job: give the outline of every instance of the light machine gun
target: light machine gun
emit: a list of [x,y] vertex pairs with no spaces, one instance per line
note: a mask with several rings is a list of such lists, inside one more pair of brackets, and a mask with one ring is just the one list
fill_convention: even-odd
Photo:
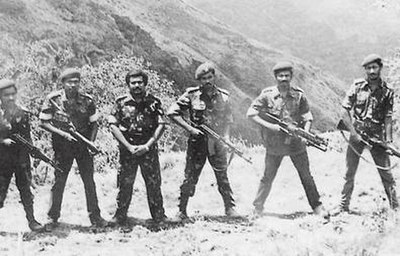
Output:
[[18,144],[27,149],[29,154],[33,157],[45,162],[49,164],[53,167],[58,171],[60,172],[64,172],[64,170],[59,167],[58,166],[56,163],[44,154],[36,147],[33,145],[27,140],[19,134],[13,134],[9,137],[13,140]]
[[190,125],[198,128],[203,132],[209,136],[219,141],[228,147],[231,151],[233,153],[237,155],[243,159],[247,162],[251,164],[253,164],[250,158],[245,157],[243,152],[238,149],[230,142],[225,139],[220,135],[207,126],[208,125],[202,124],[198,125],[193,122],[194,121],[189,120],[188,121]]
[[280,127],[281,132],[285,133],[291,136],[302,138],[306,140],[306,144],[310,146],[312,146],[322,151],[326,152],[328,148],[328,143],[325,139],[314,134],[306,131],[303,129],[299,127],[297,127],[293,130],[289,130],[288,128],[290,124],[286,122],[285,122],[271,114],[266,112],[264,113],[260,113],[260,117],[265,120],[265,119],[270,120],[274,123],[279,125]]
[[[372,148],[370,147],[376,146],[384,148],[389,154],[397,157],[400,158],[400,151],[394,147],[390,145],[389,145],[378,138],[369,136],[366,132],[362,131],[356,129],[356,132],[361,136],[361,140],[366,146]],[[343,120],[340,120],[337,126],[337,129],[341,131],[350,131],[349,127],[347,126]]]
[[99,154],[101,151],[101,150],[97,148],[95,144],[80,133],[77,131],[74,125],[71,121],[69,115],[63,111],[63,110],[54,100],[50,99],[50,103],[61,113],[58,114],[61,114],[65,116],[68,121],[69,119],[68,124],[69,128],[68,130],[69,134],[73,137],[78,141],[84,144],[86,144],[85,145],[93,155]]

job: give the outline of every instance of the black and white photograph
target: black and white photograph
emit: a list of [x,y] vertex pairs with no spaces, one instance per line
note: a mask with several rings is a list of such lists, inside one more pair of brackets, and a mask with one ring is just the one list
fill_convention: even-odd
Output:
[[106,256],[110,255],[203,256],[323,256],[385,256],[400,255],[400,209],[399,205],[400,159],[400,1],[393,0],[104,0],[0,0],[0,255],[21,256]]

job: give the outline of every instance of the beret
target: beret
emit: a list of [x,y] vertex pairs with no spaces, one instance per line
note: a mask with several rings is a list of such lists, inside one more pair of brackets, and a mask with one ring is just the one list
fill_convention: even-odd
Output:
[[287,61],[281,61],[277,63],[272,69],[272,70],[275,74],[277,71],[285,70],[289,70],[291,71],[293,70],[293,66],[291,62]]
[[15,87],[15,81],[8,79],[1,79],[0,82],[0,90],[1,90],[11,87]]
[[381,64],[382,58],[377,54],[371,54],[364,58],[364,59],[361,64],[361,65],[365,67],[367,65],[374,62],[380,62]]
[[211,73],[215,74],[215,68],[213,64],[209,62],[206,62],[202,64],[196,69],[195,75],[195,79],[198,80],[205,74],[209,72],[213,72]]
[[73,78],[79,78],[80,80],[81,75],[79,70],[75,68],[68,68],[64,70],[60,75],[60,80],[62,81],[66,79]]

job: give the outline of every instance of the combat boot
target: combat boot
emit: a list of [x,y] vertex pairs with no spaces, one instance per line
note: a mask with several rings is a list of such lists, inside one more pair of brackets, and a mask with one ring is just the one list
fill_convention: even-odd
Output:
[[26,213],[26,219],[28,220],[28,224],[29,228],[33,231],[39,231],[43,229],[45,227],[40,224],[40,223],[35,220],[34,214],[33,205],[29,205],[29,206],[24,207],[24,209]]
[[44,229],[44,226],[35,220],[31,220],[33,221],[30,221],[28,225],[29,225],[29,228],[33,231],[40,231]]
[[107,226],[108,226],[109,223],[99,215],[97,216],[91,216],[90,219],[92,226],[99,228],[103,228]]
[[181,195],[179,199],[179,203],[178,208],[179,206],[179,211],[176,215],[175,217],[175,221],[183,221],[188,219],[187,210],[186,211],[187,207],[189,198],[188,196],[183,196]]
[[229,207],[225,209],[225,213],[227,217],[236,217],[240,216],[234,208],[233,206],[231,207]]

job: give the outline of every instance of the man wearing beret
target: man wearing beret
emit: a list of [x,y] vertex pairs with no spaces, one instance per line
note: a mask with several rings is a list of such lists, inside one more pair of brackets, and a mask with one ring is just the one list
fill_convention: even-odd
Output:
[[42,225],[35,220],[33,204],[33,195],[30,189],[31,183],[31,165],[29,153],[26,149],[17,144],[9,136],[13,134],[18,134],[31,142],[29,117],[29,113],[16,103],[17,89],[14,81],[5,79],[0,80],[0,98],[1,102],[0,117],[0,208],[3,207],[9,185],[13,174],[15,175],[16,184],[20,194],[21,201],[24,207],[29,226],[32,231],[38,231],[42,229]]
[[[361,140],[361,138],[357,131],[361,131],[372,137],[378,138],[383,141],[389,144],[393,142],[392,131],[392,120],[394,91],[388,87],[386,82],[381,77],[381,71],[383,66],[382,59],[378,54],[370,54],[363,60],[362,65],[366,74],[365,78],[355,80],[348,91],[342,104],[344,111],[343,120],[350,129],[350,138],[346,156],[346,163],[347,169],[345,177],[345,183],[341,195],[341,202],[338,210],[348,212],[351,197],[354,187],[354,179],[361,155],[366,145]],[[398,202],[395,190],[395,182],[390,169],[390,161],[388,153],[384,148],[377,146],[372,146],[370,152],[379,172],[391,208],[394,209],[398,208]]]
[[[204,124],[209,127],[229,141],[230,126],[233,121],[232,113],[229,98],[229,93],[225,90],[217,87],[215,83],[215,69],[212,64],[207,62],[200,65],[195,72],[195,79],[200,82],[200,86],[188,88],[184,94],[171,106],[168,112],[168,116],[177,124],[189,132],[188,146],[186,159],[185,176],[183,183],[180,188],[179,209],[178,218],[183,219],[187,218],[187,206],[189,198],[195,194],[195,187],[198,181],[200,175],[207,158],[214,171],[217,181],[218,189],[222,197],[225,207],[225,212],[227,216],[237,216],[233,197],[227,174],[227,150],[221,142],[209,137],[196,127],[197,125]],[[185,111],[189,111],[190,124],[183,119],[183,115]]]
[[119,192],[117,198],[117,210],[112,221],[122,225],[126,223],[128,209],[131,203],[133,186],[139,165],[146,186],[148,203],[153,220],[158,224],[166,219],[164,212],[163,203],[163,198],[161,192],[161,180],[160,167],[157,142],[164,130],[163,112],[160,100],[145,90],[148,82],[148,75],[141,70],[133,70],[128,72],[125,79],[129,89],[128,93],[117,98],[115,106],[111,114],[108,118],[112,133],[119,143],[121,168],[118,174],[118,182]]
[[91,141],[95,140],[97,134],[98,126],[97,122],[98,116],[94,102],[91,96],[84,94],[80,91],[80,82],[81,76],[79,70],[72,68],[68,68],[61,73],[60,78],[63,88],[62,90],[54,91],[47,96],[43,104],[39,118],[41,119],[42,127],[52,133],[52,143],[55,154],[55,160],[64,172],[55,171],[55,181],[51,191],[51,203],[48,215],[51,220],[53,225],[57,225],[60,213],[63,195],[68,175],[75,158],[79,169],[80,175],[84,184],[86,199],[86,203],[91,223],[95,226],[101,227],[107,224],[105,220],[101,217],[100,212],[93,175],[94,173],[93,158],[84,144],[77,142],[75,138],[68,132],[71,121],[77,131]]
[[326,217],[326,213],[320,201],[320,197],[310,171],[309,161],[305,143],[299,138],[288,135],[282,132],[279,125],[269,121],[265,116],[266,112],[290,124],[288,128],[289,131],[296,128],[295,124],[309,132],[311,125],[313,119],[306,96],[300,88],[292,86],[291,82],[293,75],[293,67],[291,63],[286,61],[282,61],[277,63],[273,68],[273,72],[278,86],[271,86],[264,89],[261,93],[252,103],[247,113],[247,117],[261,126],[262,139],[266,148],[265,165],[264,173],[260,183],[256,197],[253,203],[255,208],[254,214],[259,217],[263,211],[265,202],[269,194],[278,169],[284,156],[290,156],[291,159],[299,175],[309,203],[315,214]]

